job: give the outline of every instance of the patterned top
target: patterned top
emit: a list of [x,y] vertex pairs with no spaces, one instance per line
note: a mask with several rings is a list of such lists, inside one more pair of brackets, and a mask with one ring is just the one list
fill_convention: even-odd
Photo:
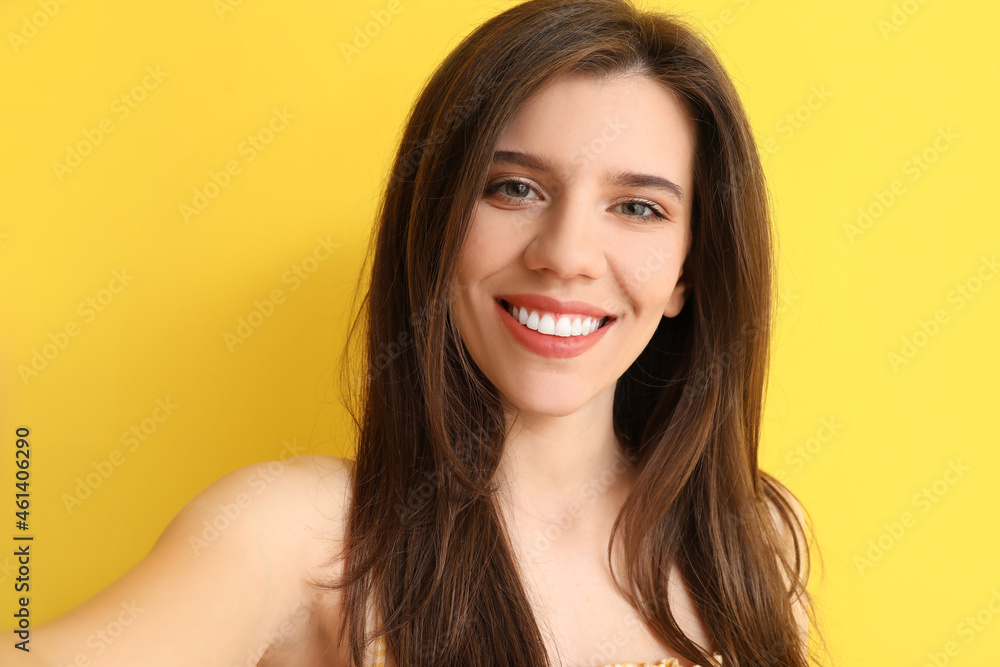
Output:
[[[617,663],[604,665],[601,667],[682,667],[676,658],[665,658],[657,663],[650,663],[646,662],[638,663]],[[384,667],[385,663],[385,646],[384,637],[379,636],[376,643],[373,667]],[[713,655],[718,665],[722,665],[722,656],[717,653]],[[700,667],[698,664],[693,667]]]

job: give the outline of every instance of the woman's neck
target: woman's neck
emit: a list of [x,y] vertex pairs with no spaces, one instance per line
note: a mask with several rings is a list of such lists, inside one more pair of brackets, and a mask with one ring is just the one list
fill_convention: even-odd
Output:
[[597,399],[575,413],[559,417],[521,413],[512,421],[497,474],[499,503],[513,529],[528,543],[570,543],[574,540],[583,540],[603,548],[606,544],[610,526],[633,485],[636,472],[614,431],[610,395],[604,405]]

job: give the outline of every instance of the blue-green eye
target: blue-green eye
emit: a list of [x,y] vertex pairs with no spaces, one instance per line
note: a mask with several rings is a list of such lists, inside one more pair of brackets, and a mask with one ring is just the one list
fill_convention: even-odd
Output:
[[[657,210],[651,203],[640,200],[630,200],[617,205],[615,207],[622,207],[623,212],[626,216],[643,220],[666,219],[666,216]],[[643,214],[643,210],[648,210],[648,213]]]

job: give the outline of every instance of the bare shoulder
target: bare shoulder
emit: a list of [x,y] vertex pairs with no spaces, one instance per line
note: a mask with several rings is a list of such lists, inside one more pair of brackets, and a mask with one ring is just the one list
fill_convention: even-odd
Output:
[[[288,503],[288,513],[280,520],[289,522],[284,529],[301,532],[301,540],[296,538],[291,540],[301,551],[300,569],[306,578],[336,574],[340,569],[330,560],[339,554],[346,528],[350,505],[354,462],[346,458],[316,455],[301,455],[289,459],[285,464],[287,475],[281,482],[281,495]],[[271,461],[264,472],[276,469]]]
[[301,455],[282,460],[257,462],[232,471],[205,489],[183,508],[167,527],[154,548],[174,549],[182,541],[196,554],[209,549],[229,531],[235,532],[234,539],[253,543],[271,564],[291,576],[314,570],[326,561],[326,539],[341,537],[348,507],[352,464],[349,460],[333,456]]
[[805,513],[801,503],[791,491],[781,482],[775,480],[766,484],[769,492],[766,496],[772,520],[777,527],[784,541],[794,548],[793,540],[804,538]]
[[[337,642],[342,597],[341,592],[315,585],[338,580],[344,570],[341,555],[350,504],[354,462],[349,459],[326,456],[300,456],[289,459],[280,475],[284,476],[276,488],[288,504],[287,513],[283,512],[274,518],[293,534],[287,540],[300,557],[292,567],[295,574],[294,581],[302,587],[302,597],[294,611],[269,633],[258,637],[260,650],[253,654],[257,667],[274,667],[291,664],[307,666],[347,664],[346,648]],[[273,462],[265,466],[264,473],[279,473]]]
[[291,630],[311,618],[316,592],[307,583],[308,576],[320,572],[329,558],[330,540],[342,534],[352,464],[343,458],[320,456],[300,456],[281,461],[258,462],[236,469],[207,486],[175,515],[145,557],[117,580],[68,613],[31,631],[31,652],[4,653],[10,646],[0,647],[0,664],[20,665],[77,664],[111,667],[141,664],[151,666],[185,664],[193,667],[248,663],[249,656],[259,656]]
[[277,520],[276,511],[309,513],[311,509],[331,511],[343,500],[340,494],[349,478],[352,462],[338,457],[314,455],[300,455],[282,460],[263,461],[244,466],[225,475],[204,489],[178,513],[164,533],[166,537],[175,524],[183,524],[189,514],[200,514],[207,506],[219,501],[236,500],[241,509],[256,506],[258,510],[245,513],[255,520]]
[[808,643],[809,624],[808,611],[808,597],[805,591],[809,576],[809,546],[806,534],[806,516],[802,504],[786,486],[775,479],[765,480],[767,502],[772,520],[780,537],[783,550],[783,559],[792,567],[798,566],[795,575],[799,581],[793,583],[787,576],[785,581],[790,590],[796,591],[792,598],[793,610],[803,643]]

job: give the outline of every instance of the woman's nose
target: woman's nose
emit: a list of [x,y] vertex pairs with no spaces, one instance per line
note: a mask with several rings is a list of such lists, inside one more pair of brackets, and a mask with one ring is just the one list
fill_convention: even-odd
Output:
[[524,253],[525,266],[536,271],[550,271],[560,279],[567,280],[580,276],[596,279],[601,277],[607,268],[605,243],[602,242],[600,213],[580,197],[573,198],[564,194],[558,198],[536,221],[533,227],[533,236]]

